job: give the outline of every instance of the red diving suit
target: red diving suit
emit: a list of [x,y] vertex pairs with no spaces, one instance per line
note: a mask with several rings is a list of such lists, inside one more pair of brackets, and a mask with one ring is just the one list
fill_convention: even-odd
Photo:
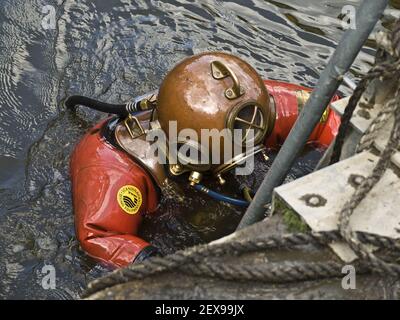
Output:
[[[121,267],[142,260],[156,251],[150,244],[136,236],[143,216],[154,212],[158,205],[158,195],[157,188],[150,174],[128,154],[119,147],[107,132],[112,131],[112,123],[108,119],[96,126],[88,132],[78,144],[71,158],[71,170],[73,201],[77,237],[83,249],[92,257],[116,267]],[[270,148],[277,148],[284,142],[297,118],[300,110],[308,99],[310,90],[300,86],[274,81],[265,81],[275,109],[276,117],[274,128],[265,141],[266,146]],[[314,130],[308,141],[328,146],[336,134],[341,119],[329,108],[320,123]]]

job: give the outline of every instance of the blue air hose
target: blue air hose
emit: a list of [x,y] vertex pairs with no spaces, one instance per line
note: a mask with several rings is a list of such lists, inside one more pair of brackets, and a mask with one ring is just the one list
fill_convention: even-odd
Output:
[[197,184],[193,186],[196,190],[202,192],[206,194],[212,198],[218,201],[222,201],[236,206],[247,207],[248,207],[250,203],[244,200],[242,200],[230,197],[209,189],[202,185],[198,184]]

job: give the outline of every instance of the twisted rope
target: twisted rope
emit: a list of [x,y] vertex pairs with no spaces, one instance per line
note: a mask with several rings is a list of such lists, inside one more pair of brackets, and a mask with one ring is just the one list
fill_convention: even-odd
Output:
[[400,265],[392,263],[388,263],[381,259],[371,252],[366,245],[358,240],[349,225],[351,216],[357,207],[381,179],[385,173],[391,161],[391,157],[398,149],[400,145],[400,85],[398,85],[395,99],[391,100],[389,104],[396,106],[394,114],[395,120],[389,141],[371,175],[361,183],[350,200],[345,205],[340,214],[340,232],[342,236],[359,257],[365,261],[368,261],[373,269],[380,272],[384,272],[389,275],[399,277],[400,275]]
[[90,283],[85,293],[86,296],[110,287],[130,281],[137,280],[164,272],[175,271],[182,266],[186,267],[190,264],[197,264],[204,261],[209,256],[217,257],[227,255],[239,255],[243,253],[280,248],[291,248],[312,243],[317,244],[327,244],[334,241],[338,241],[341,237],[338,231],[333,233],[319,234],[314,235],[310,234],[292,234],[281,236],[267,236],[261,235],[253,239],[242,241],[232,241],[218,244],[197,246],[187,250],[179,251],[171,255],[164,257],[153,257],[139,264],[134,264],[122,269],[117,270],[102,278],[96,280]]
[[[336,278],[343,276],[342,270],[343,264],[334,261],[314,263],[316,262],[308,263],[276,264],[267,263],[254,265],[240,265],[240,266],[229,264],[213,263],[206,261],[201,264],[197,265],[192,264],[181,268],[178,270],[188,275],[214,278],[227,281],[255,281],[263,283],[277,284],[304,281],[308,281],[321,279]],[[365,265],[358,265],[357,270],[359,274],[365,273],[368,269]]]
[[[395,58],[395,62],[382,62],[373,67],[362,79],[357,86],[345,109],[344,113],[341,120],[341,123],[332,154],[330,164],[337,163],[340,159],[343,146],[353,114],[362,96],[370,82],[375,79],[387,80],[392,78],[397,79],[400,75],[400,19],[395,24],[391,33],[388,37],[389,42],[388,46],[385,50]],[[372,145],[373,133],[380,129],[379,120],[384,120],[388,113],[389,113],[393,110],[382,110],[376,119],[371,124],[364,136],[364,140],[361,141],[358,147],[359,150],[364,150]]]
[[396,104],[396,98],[392,98],[388,103],[386,103],[380,111],[376,118],[374,118],[367,130],[361,138],[356,148],[356,154],[366,150],[370,149],[373,145],[375,141],[380,130],[388,123],[389,117],[393,115]]
[[[342,240],[339,230],[325,233],[306,234],[300,233],[277,236],[270,236],[260,235],[255,238],[242,241],[231,241],[218,244],[198,246],[163,257],[153,257],[139,264],[134,264],[122,269],[117,270],[104,277],[90,283],[84,295],[87,296],[119,284],[142,279],[159,274],[178,270],[186,274],[209,276],[223,279],[221,273],[215,271],[216,264],[210,265],[205,262],[207,257],[236,256],[247,253],[276,249],[292,249],[296,247],[307,245],[325,245]],[[298,281],[311,280],[324,278],[324,270],[326,278],[337,277],[341,275],[341,264],[337,262],[329,262],[324,269],[323,263],[308,263],[291,265],[294,269],[298,270],[297,277],[293,277],[292,272],[288,267],[280,270],[278,265],[273,266],[266,264],[259,266],[251,266],[243,268],[236,278],[231,280],[245,280],[254,272],[250,270],[263,270],[263,277],[257,276],[257,281],[278,283]],[[382,248],[386,248],[400,252],[400,243],[392,239],[365,233],[361,233],[357,235],[362,242]],[[228,273],[233,277],[235,266],[229,266],[232,271]],[[367,271],[367,266],[360,265],[359,270]],[[225,272],[228,267],[224,267]],[[247,276],[242,274],[247,272]],[[275,278],[270,275],[274,274]]]
[[341,154],[343,146],[350,124],[351,119],[357,106],[360,101],[363,94],[370,83],[374,79],[381,78],[379,79],[385,80],[400,76],[400,59],[395,63],[382,63],[373,67],[362,80],[358,84],[346,107],[343,115],[341,119],[341,125],[338,132],[331,159],[330,164],[337,163],[340,159]]

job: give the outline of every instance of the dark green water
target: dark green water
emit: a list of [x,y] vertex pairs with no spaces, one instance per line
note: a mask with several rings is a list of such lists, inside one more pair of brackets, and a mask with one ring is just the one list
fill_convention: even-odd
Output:
[[[347,4],[359,5],[359,0],[306,0],[264,1],[258,0],[208,1],[98,0],[64,1],[44,0],[0,0],[0,264],[0,298],[60,298],[63,292],[77,298],[87,282],[104,271],[81,252],[74,235],[68,168],[69,157],[74,145],[86,130],[104,115],[85,110],[74,113],[67,112],[59,102],[69,94],[81,94],[112,102],[123,102],[134,96],[156,89],[169,69],[184,57],[207,50],[223,50],[241,56],[254,66],[263,77],[313,86],[343,32],[339,18],[343,6]],[[145,223],[142,235],[167,252],[218,237],[233,230],[242,212],[203,198],[184,197],[178,207],[172,195],[164,201],[164,213]],[[367,71],[373,60],[374,43],[371,39],[353,66],[350,76],[355,80]],[[316,151],[305,154],[291,174],[291,178],[301,176],[312,170],[321,153]],[[57,273],[57,291],[51,292],[42,289],[42,267],[46,264],[54,265]],[[45,30],[41,24],[45,14],[41,12],[44,5],[53,5],[57,11],[55,29]],[[393,1],[377,29],[390,25],[394,18],[399,16],[399,1]],[[255,187],[268,166],[260,165],[257,169],[257,177],[248,183]]]

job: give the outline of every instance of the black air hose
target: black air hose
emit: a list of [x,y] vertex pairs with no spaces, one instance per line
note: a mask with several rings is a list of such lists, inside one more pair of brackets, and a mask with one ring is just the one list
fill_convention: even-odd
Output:
[[65,104],[67,108],[74,108],[75,106],[80,105],[99,111],[112,114],[118,115],[122,117],[126,117],[129,113],[127,109],[127,104],[111,104],[98,101],[84,96],[74,95],[75,96],[70,96],[65,100]]

